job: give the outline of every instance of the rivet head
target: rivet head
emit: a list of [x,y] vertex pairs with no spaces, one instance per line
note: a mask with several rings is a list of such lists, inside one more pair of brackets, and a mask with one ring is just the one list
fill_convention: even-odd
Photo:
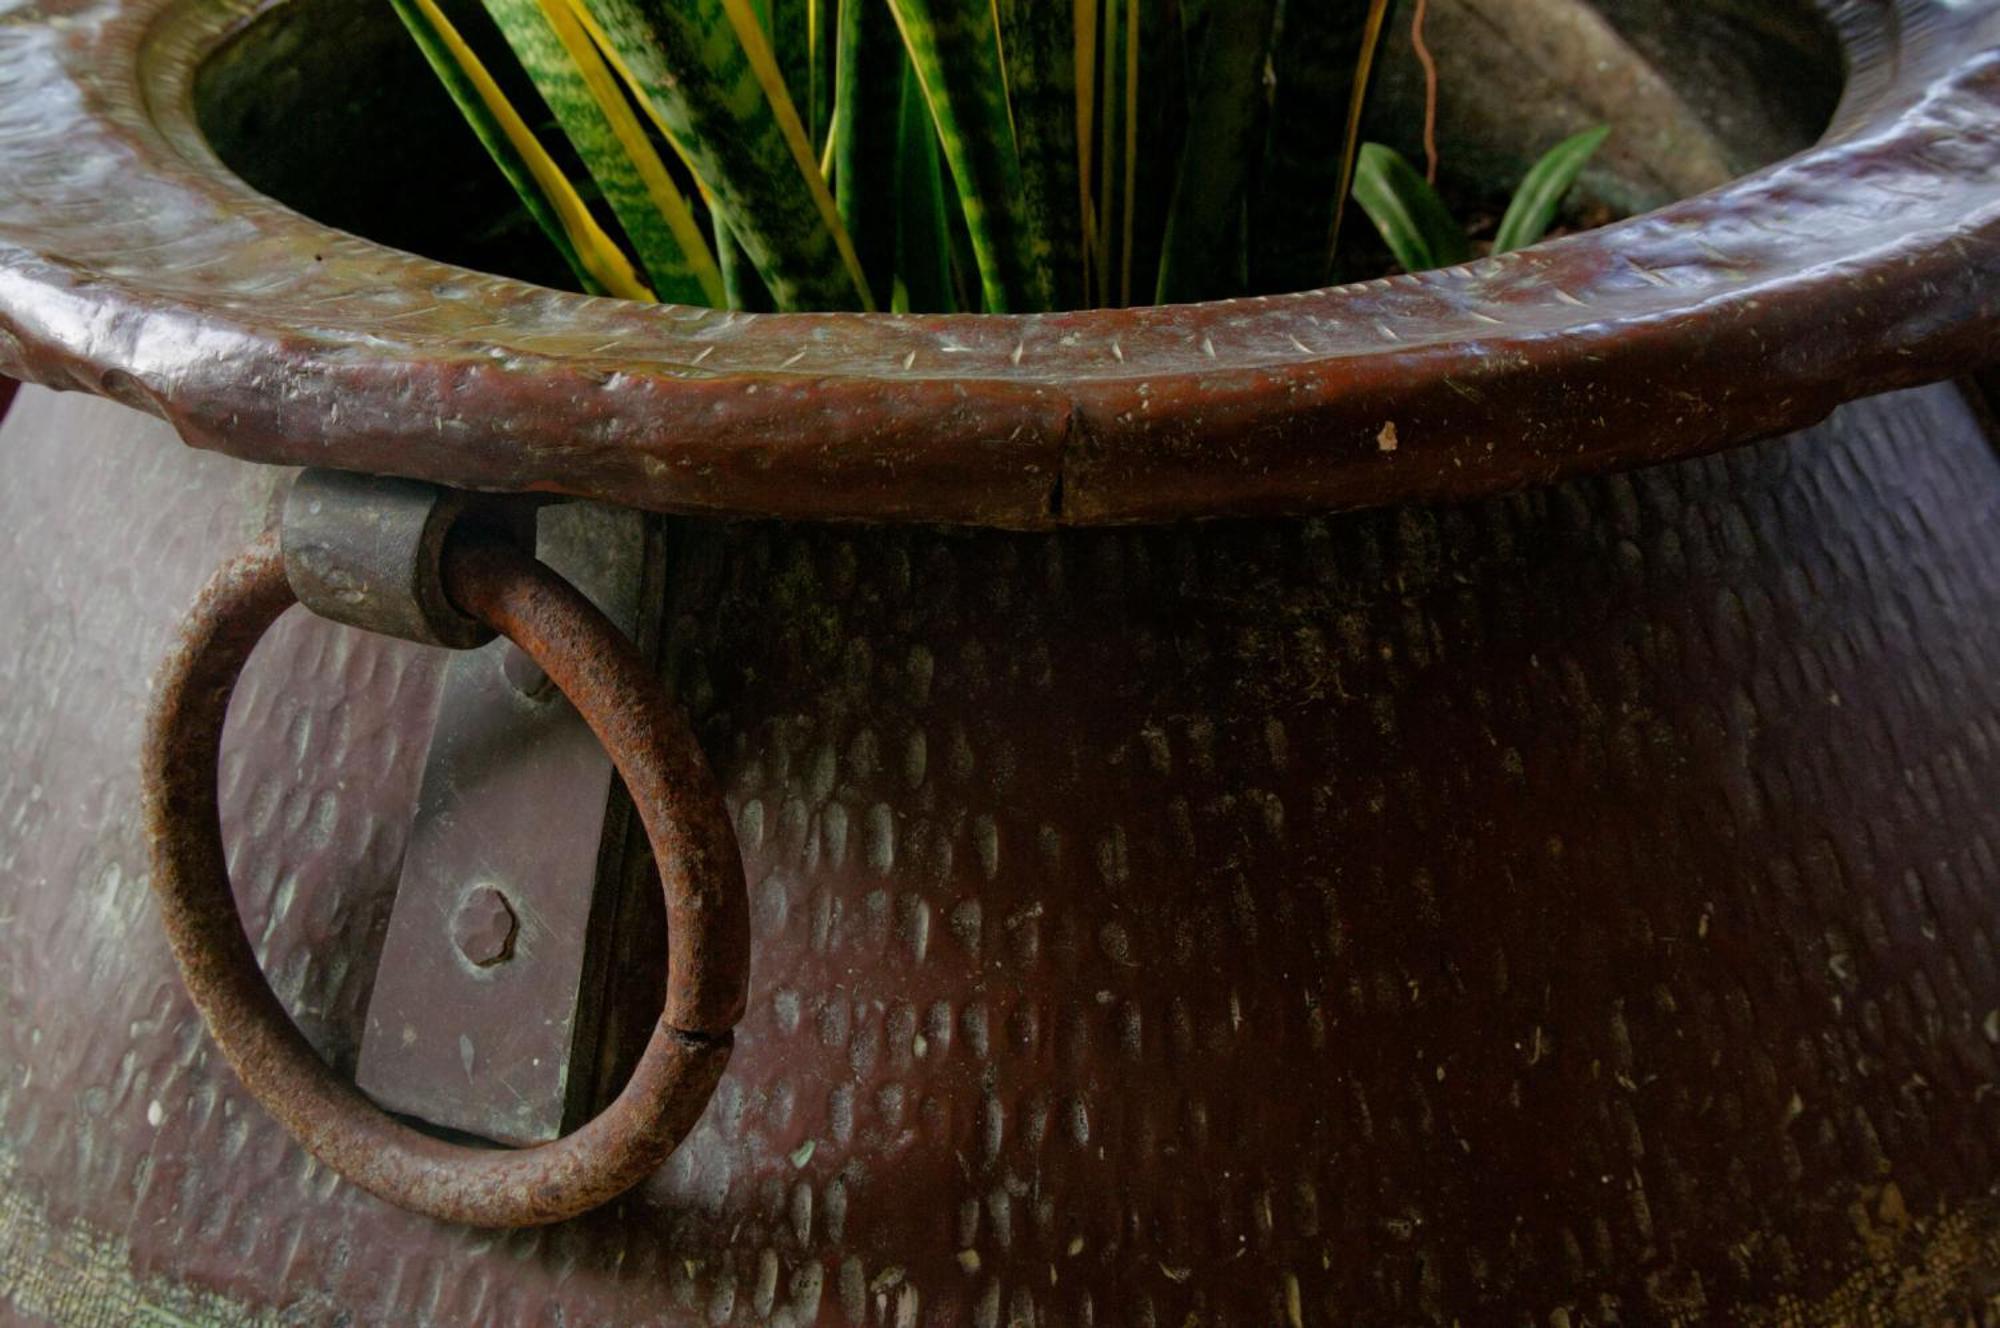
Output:
[[512,957],[518,925],[516,915],[502,892],[492,885],[479,885],[466,892],[452,916],[451,925],[452,938],[462,956],[475,966],[485,968],[507,962]]

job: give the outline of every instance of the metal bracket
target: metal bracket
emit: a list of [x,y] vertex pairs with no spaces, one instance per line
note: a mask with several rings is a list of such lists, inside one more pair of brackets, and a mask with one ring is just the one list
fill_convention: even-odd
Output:
[[[650,659],[656,649],[663,592],[660,524],[644,514],[593,504],[491,500],[408,481],[307,471],[286,503],[283,537],[287,575],[306,607],[338,621],[460,651],[447,665],[421,789],[367,1014],[357,1073],[358,1086],[384,1108],[448,1129],[514,1145],[548,1141],[576,1126],[616,1089],[641,1048],[658,1006],[622,1020],[609,1006],[610,969],[636,955],[661,956],[664,919],[644,840],[610,760],[582,718],[525,654],[456,609],[443,594],[439,570],[444,540],[461,520],[501,529],[587,596]],[[664,960],[656,972],[629,974],[620,986],[650,997],[660,991]]]
[[464,521],[495,530],[524,549],[533,549],[537,500],[479,495],[410,480],[309,468],[299,475],[286,496],[280,538],[287,579],[302,606],[335,622],[425,644],[465,650],[491,642],[495,633],[451,604],[443,588],[441,560],[446,539]]
[[[578,1125],[595,1107],[605,1041],[611,948],[637,931],[659,937],[664,926],[643,840],[610,759],[577,712],[515,645],[498,641],[455,657],[448,666],[412,831],[367,1015],[358,1067],[358,1085],[381,1105],[432,1123],[509,1144],[543,1143]],[[580,589],[650,658],[657,641],[661,588],[658,520],[630,511],[577,502],[547,507],[539,513],[536,556]],[[664,970],[627,988],[656,997]]]

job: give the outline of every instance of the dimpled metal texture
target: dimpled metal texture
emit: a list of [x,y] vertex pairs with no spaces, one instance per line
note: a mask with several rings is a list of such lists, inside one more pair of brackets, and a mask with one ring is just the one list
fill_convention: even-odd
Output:
[[[1945,386],[1856,403],[1807,433],[1712,457],[1475,504],[1309,520],[1047,535],[684,522],[672,558],[667,671],[725,788],[752,885],[752,996],[728,1073],[687,1143],[639,1192],[540,1233],[481,1234],[392,1210],[318,1169],[243,1093],[199,1028],[145,899],[133,759],[147,675],[195,586],[269,513],[269,474],[173,447],[165,428],[108,405],[25,391],[1,438],[0,523],[9,545],[0,821],[0,1304],[35,1322],[128,1323],[146,1306],[200,1322],[928,1325],[1962,1323],[2000,1307],[1997,893],[2000,889],[2000,464],[1975,401]],[[252,661],[225,745],[224,829],[251,936],[288,1007],[336,1068],[349,1072],[437,680],[431,655],[294,616]]]
[[1015,316],[758,315],[587,298],[417,258],[317,223],[259,194],[219,162],[194,113],[201,68],[228,67],[227,40],[259,23],[292,63],[333,36],[286,25],[309,9],[250,0],[21,0],[0,32],[0,372],[101,393],[170,420],[189,443],[253,459],[410,476],[475,488],[564,491],[657,510],[1040,527],[1462,499],[1703,451],[1806,425],[1843,400],[1979,368],[2000,324],[2000,0],[1812,0],[1845,54],[1846,95],[1821,144],[1710,192],[1613,225],[1465,266],[1279,297],[1190,306]]

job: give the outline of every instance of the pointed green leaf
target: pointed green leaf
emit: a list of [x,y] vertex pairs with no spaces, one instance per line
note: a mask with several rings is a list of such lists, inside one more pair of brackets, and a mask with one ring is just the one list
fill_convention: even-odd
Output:
[[1361,146],[1354,182],[1354,198],[1367,213],[1401,265],[1411,273],[1466,262],[1471,255],[1468,239],[1432,186],[1398,152],[1372,141]]
[[678,303],[720,305],[724,299],[721,278],[694,218],[613,76],[564,0],[484,0],[487,9],[611,207],[660,298]]
[[916,72],[955,184],[989,312],[1030,312],[1049,308],[1048,244],[1028,228],[1022,206],[1023,178],[1005,80],[992,0],[888,0]]
[[584,0],[630,76],[650,102],[783,309],[861,309],[873,304],[773,52],[747,0]]
[[1504,253],[1535,243],[1547,232],[1562,201],[1593,154],[1607,138],[1611,129],[1607,124],[1580,133],[1561,142],[1541,157],[1524,177],[1513,198],[1496,235],[1493,252]]
[[546,196],[535,182],[533,173],[471,81],[412,0],[391,0],[392,7],[483,147],[515,191],[525,210],[550,240],[587,293],[603,294],[603,287],[590,275]]
[[953,312],[959,307],[953,293],[950,226],[947,210],[951,203],[945,194],[934,125],[913,70],[906,65],[901,84],[895,189],[896,208],[896,266],[900,310],[911,313]]
[[434,48],[455,73],[446,80],[448,88],[462,89],[468,98],[460,106],[477,101],[482,121],[497,131],[534,184],[563,233],[568,250],[593,283],[609,294],[644,301],[655,299],[614,241],[604,232],[575,189],[507,99],[495,81],[434,0],[409,0],[405,23],[418,31],[428,57]]

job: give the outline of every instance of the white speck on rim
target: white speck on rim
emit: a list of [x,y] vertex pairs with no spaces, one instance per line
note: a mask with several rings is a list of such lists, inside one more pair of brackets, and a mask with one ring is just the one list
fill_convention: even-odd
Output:
[[161,1125],[165,1117],[165,1113],[161,1103],[156,1099],[149,1102],[146,1111],[146,1118],[149,1125],[156,1128]]

